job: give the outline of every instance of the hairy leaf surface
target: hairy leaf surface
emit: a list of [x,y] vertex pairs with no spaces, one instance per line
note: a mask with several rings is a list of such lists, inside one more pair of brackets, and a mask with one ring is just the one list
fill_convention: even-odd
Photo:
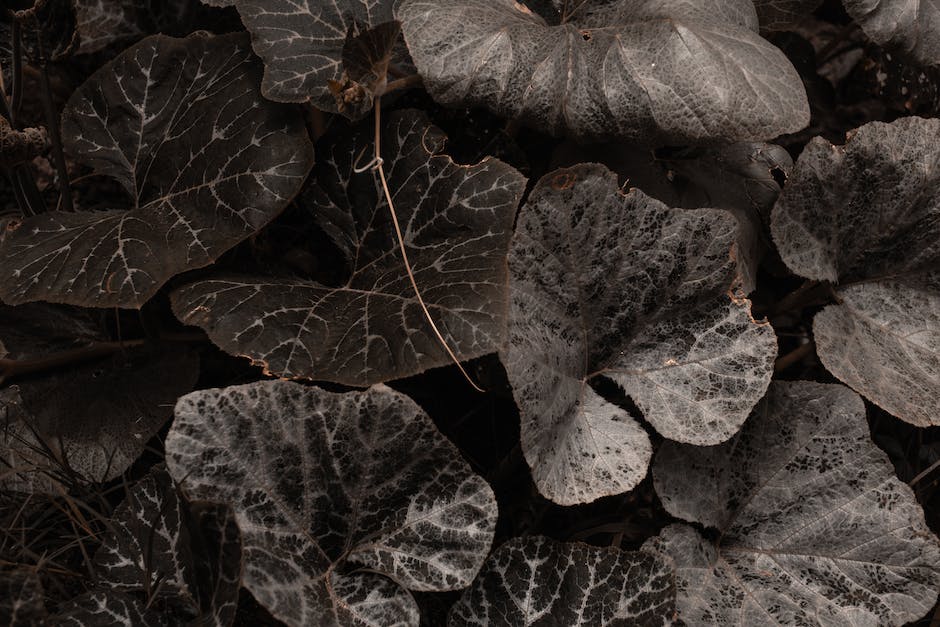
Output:
[[921,63],[927,65],[940,65],[940,3],[936,0],[845,0],[844,5],[847,12],[861,27],[865,34],[879,45],[903,51]]
[[940,582],[940,543],[925,524],[924,515],[910,488],[897,479],[888,457],[870,441],[862,399],[843,386],[805,382],[776,382],[736,438],[708,449],[667,442],[658,453],[653,470],[655,488],[667,510],[675,516],[717,530],[717,541],[708,540],[690,525],[671,525],[645,546],[670,554],[677,564],[679,617],[688,624],[747,625],[902,625],[923,616],[935,603]]
[[[245,355],[281,376],[303,377],[361,386],[402,377],[452,363],[424,317],[407,276],[381,187],[371,174],[352,172],[357,154],[372,146],[371,124],[355,134],[341,133],[320,145],[324,159],[314,170],[315,182],[301,199],[346,257],[351,272],[344,284],[334,287],[296,277],[223,276],[185,286],[171,295],[175,313],[183,322],[203,327],[218,346],[231,353]],[[515,169],[490,157],[473,166],[460,166],[441,153],[445,137],[416,111],[389,114],[383,133],[383,155],[388,181],[416,282],[442,334],[461,360],[496,351],[505,336],[507,292],[506,258],[513,218],[526,181]]]
[[451,627],[468,625],[497,626],[564,625],[570,627],[606,627],[636,625],[670,625],[675,612],[676,590],[674,568],[666,558],[651,553],[622,551],[612,548],[599,548],[583,544],[565,544],[540,536],[513,539],[504,544],[491,555],[473,584],[453,607],[449,617]]
[[158,35],[143,40],[97,71],[70,99],[63,114],[62,131],[66,150],[77,160],[118,181],[130,197],[127,206],[96,211],[46,212],[8,228],[0,237],[0,297],[10,305],[37,300],[103,307],[139,307],[175,274],[212,263],[222,253],[261,228],[282,210],[298,191],[312,164],[312,148],[298,113],[262,99],[256,88],[260,69],[243,34],[216,36],[195,34],[182,40]]
[[589,164],[556,171],[538,182],[520,216],[510,254],[511,296],[509,343],[503,356],[522,419],[522,447],[541,493],[560,504],[580,503],[631,489],[645,476],[651,451],[647,433],[627,412],[597,396],[589,382],[600,375],[614,380],[636,403],[646,418],[664,437],[702,445],[724,441],[736,432],[769,384],[777,344],[771,327],[752,321],[747,300],[730,298],[727,293],[735,279],[733,251],[736,226],[732,216],[720,210],[673,210],[635,190],[621,194],[614,174],[598,164]]
[[799,76],[781,52],[755,34],[757,19],[750,1],[716,0],[704,4],[675,0],[621,0],[604,4],[597,0],[584,1],[565,23],[552,25],[513,0],[405,0],[395,9],[410,51],[427,90],[444,105],[478,105],[553,134],[594,140],[624,139],[668,143],[689,143],[712,139],[765,139],[803,128],[809,121],[808,103]]
[[824,309],[814,320],[814,334],[820,359],[831,372],[872,401],[903,420],[919,426],[940,425],[940,215],[940,148],[935,140],[940,133],[940,121],[911,117],[888,124],[873,122],[854,131],[844,146],[833,146],[821,138],[813,139],[804,151],[772,214],[772,234],[782,257],[791,270],[807,278],[836,283],[839,302]]
[[[271,381],[191,393],[178,401],[175,422],[167,439],[167,467],[192,497],[232,503],[243,538],[245,559],[244,585],[275,616],[291,625],[418,624],[417,606],[406,590],[452,590],[466,586],[478,571],[493,539],[497,510],[492,490],[469,467],[423,412],[408,398],[380,385],[363,392],[336,394],[290,382]],[[353,563],[371,573],[354,572]]]

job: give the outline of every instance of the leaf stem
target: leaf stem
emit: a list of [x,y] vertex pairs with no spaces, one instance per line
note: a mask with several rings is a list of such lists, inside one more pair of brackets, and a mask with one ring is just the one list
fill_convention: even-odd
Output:
[[419,304],[435,335],[453,362],[473,388],[479,392],[484,393],[483,389],[476,384],[466,371],[448,344],[435,323],[424,301],[415,279],[407,254],[400,226],[384,171],[381,155],[381,96],[377,96],[374,103],[375,145],[375,168],[378,172],[384,194],[391,216],[406,272]]

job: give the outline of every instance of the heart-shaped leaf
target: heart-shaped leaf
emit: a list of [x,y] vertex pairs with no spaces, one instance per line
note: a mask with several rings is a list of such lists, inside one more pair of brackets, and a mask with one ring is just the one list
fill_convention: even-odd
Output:
[[[166,441],[168,468],[192,497],[231,503],[243,536],[245,562],[244,585],[273,615],[291,625],[347,624],[418,625],[418,608],[406,590],[454,590],[468,585],[482,564],[493,538],[497,509],[492,491],[469,467],[428,418],[410,399],[381,385],[362,392],[336,394],[290,382],[266,381],[247,385],[195,392],[184,397],[177,404],[175,421]],[[356,572],[353,563],[368,571]]]
[[934,605],[940,583],[940,543],[926,525],[923,513],[910,488],[896,478],[889,458],[870,441],[862,399],[843,386],[801,382],[775,382],[738,436],[726,443],[706,449],[668,442],[659,451],[652,471],[656,490],[669,513],[718,531],[707,540],[696,528],[681,524],[669,526],[644,546],[669,554],[676,562],[679,617],[689,625],[901,625],[920,618]]
[[911,117],[888,124],[873,122],[855,130],[844,146],[834,146],[816,137],[804,150],[774,210],[772,220],[772,234],[783,260],[793,272],[813,280],[836,282],[839,304],[827,307],[816,316],[813,326],[818,355],[827,369],[864,396],[896,416],[918,426],[940,425],[940,204],[940,148],[935,140],[940,133],[940,121]]
[[[346,256],[352,271],[344,285],[334,287],[292,277],[224,276],[187,285],[172,294],[173,308],[181,321],[203,327],[217,345],[234,354],[245,355],[279,375],[362,385],[399,378],[451,363],[420,308],[404,266],[389,211],[378,181],[371,175],[353,173],[355,158],[372,144],[371,124],[356,133],[341,132],[326,138],[319,148],[326,156],[314,171],[315,182],[301,200]],[[460,166],[441,153],[445,137],[415,110],[389,114],[383,132],[383,157],[389,184],[415,280],[442,335],[462,360],[496,351],[505,336],[507,292],[506,255],[516,208],[526,181],[515,169],[490,157],[473,166]]]
[[[394,19],[392,8],[394,0],[324,0],[297,2],[293,0],[202,0],[213,6],[236,6],[246,28],[251,32],[254,50],[264,62],[265,68],[261,89],[266,97],[279,102],[309,102],[318,108],[337,112],[337,103],[329,88],[330,81],[342,81],[344,68],[344,51],[351,33],[362,33]],[[355,110],[355,118],[368,111],[368,106]]]
[[158,35],[143,40],[97,71],[70,99],[63,114],[62,129],[66,150],[76,159],[117,180],[130,197],[128,206],[100,211],[46,212],[8,227],[0,237],[0,297],[10,305],[37,300],[103,307],[139,307],[175,274],[212,263],[220,254],[260,229],[283,209],[298,191],[312,164],[312,149],[299,113],[262,99],[257,90],[260,68],[244,34],[213,36],[200,33],[181,40]]
[[865,34],[877,44],[904,52],[924,65],[940,65],[940,5],[934,0],[879,0],[875,2],[868,0],[844,0],[844,5],[847,12],[861,27]]
[[396,10],[409,50],[429,92],[443,105],[479,105],[552,134],[607,141],[612,137],[663,143],[686,143],[717,139],[765,139],[803,128],[809,122],[809,110],[801,80],[784,55],[757,35],[757,18],[750,0],[713,0],[705,4],[676,0],[585,0],[562,24],[552,25],[513,0],[403,0]]
[[550,173],[537,184],[521,213],[510,253],[511,295],[509,343],[503,357],[522,419],[522,447],[540,493],[561,504],[581,503],[630,490],[645,476],[652,448],[645,430],[624,410],[604,400],[591,389],[590,382],[601,375],[615,381],[632,397],[648,422],[667,438],[699,444],[716,444],[735,434],[769,383],[777,345],[772,328],[751,319],[749,301],[727,294],[735,280],[734,247],[736,220],[724,210],[674,210],[634,189],[625,195],[618,190],[616,176],[601,165],[587,164]]
[[544,537],[514,538],[502,545],[489,558],[475,581],[451,610],[448,623],[453,627],[472,625],[491,627],[499,626],[562,625],[569,627],[608,627],[634,625],[671,625],[675,612],[676,593],[674,568],[667,558],[646,552],[627,552],[612,548],[599,548],[583,544],[565,544]]

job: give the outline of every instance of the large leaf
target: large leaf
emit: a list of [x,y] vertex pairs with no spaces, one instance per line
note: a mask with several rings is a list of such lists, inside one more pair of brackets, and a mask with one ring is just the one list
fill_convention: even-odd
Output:
[[689,625],[843,625],[847,627],[900,625],[923,616],[935,603],[940,582],[940,543],[930,530],[910,488],[896,478],[889,459],[870,439],[861,398],[843,386],[801,382],[776,382],[736,438],[717,447],[701,448],[667,442],[659,451],[653,468],[654,484],[664,506],[673,515],[717,531],[705,537],[695,527],[679,524],[668,527],[646,545],[671,555],[677,564],[679,616]]
[[202,0],[212,6],[233,6],[237,8],[245,26],[252,35],[252,42],[255,52],[264,61],[265,69],[261,89],[266,97],[279,102],[309,102],[318,108],[331,111],[337,110],[336,102],[329,88],[329,81],[340,81],[344,75],[343,52],[350,32],[367,30],[393,20],[392,0],[242,0]]
[[0,395],[0,418],[5,408],[9,412],[0,435],[0,466],[17,470],[3,479],[2,486],[19,491],[59,493],[54,484],[64,467],[87,481],[101,482],[115,478],[125,471],[143,452],[149,440],[169,419],[173,402],[181,395],[191,390],[198,375],[198,358],[190,351],[169,352],[138,348],[98,361],[55,372],[46,376],[18,383],[16,397],[10,394]]
[[934,139],[940,134],[940,121],[911,117],[888,124],[873,122],[856,130],[844,146],[833,146],[819,137],[806,146],[773,212],[772,233],[782,258],[793,272],[811,279],[836,282],[839,304],[827,307],[815,317],[814,332],[819,358],[833,374],[875,403],[900,418],[918,426],[940,425],[940,196],[940,147]]
[[515,538],[504,544],[490,556],[474,583],[452,608],[448,621],[451,626],[479,625],[485,627],[545,625],[564,625],[568,627],[606,627],[636,625],[670,625],[675,614],[676,590],[674,568],[666,558],[651,553],[622,551],[614,548],[599,548],[581,544],[565,544],[543,537]]
[[593,379],[606,376],[619,384],[643,412],[645,419],[667,438],[699,444],[716,444],[734,435],[768,385],[777,346],[772,328],[751,319],[748,302],[725,293],[736,279],[733,256],[736,225],[731,215],[719,210],[673,210],[635,190],[621,194],[614,174],[599,165],[589,164],[550,173],[537,184],[521,214],[510,253],[511,297],[509,344],[503,356],[522,419],[522,447],[541,493],[560,504],[580,503],[631,489],[645,476],[651,451],[646,431],[625,411],[599,397],[589,386]]
[[262,99],[257,90],[260,68],[249,47],[246,35],[209,36],[203,33],[180,39],[158,36],[147,38],[98,70],[70,99],[63,114],[62,131],[66,150],[77,160],[118,181],[130,197],[127,206],[98,211],[47,212],[7,228],[0,238],[0,297],[11,305],[36,300],[95,306],[139,307],[175,274],[207,264],[274,218],[298,191],[312,163],[312,151],[301,117],[294,111]]
[[676,0],[622,0],[604,3],[599,0],[584,1],[566,23],[552,25],[513,0],[403,0],[396,11],[412,56],[429,92],[445,105],[480,105],[548,132],[598,140],[623,139],[684,143],[715,139],[765,139],[803,128],[809,121],[809,108],[800,78],[783,54],[756,34],[757,19],[750,0],[713,0],[705,4]]
[[861,27],[865,34],[877,44],[905,52],[921,63],[928,65],[940,65],[940,4],[935,0],[844,0],[844,5],[847,12]]
[[821,4],[823,0],[754,0],[755,6],[762,31],[792,30],[796,26],[810,18],[814,10]]
[[78,53],[90,53],[98,51],[114,43],[137,39],[156,32],[175,34],[191,22],[201,5],[189,0],[70,0],[75,9],[76,28],[79,38]]
[[[406,397],[380,385],[363,392],[336,394],[290,382],[270,381],[194,393],[180,399],[166,444],[168,469],[194,497],[232,503],[243,538],[245,562],[244,585],[273,615],[291,625],[418,625],[418,610],[407,590],[452,590],[467,586],[480,567],[492,541],[497,511],[493,493],[435,428],[428,416]],[[356,572],[354,563],[369,572]]]
[[[171,295],[175,312],[183,322],[204,327],[213,341],[229,353],[246,355],[276,374],[363,385],[401,377],[451,363],[420,308],[402,262],[387,205],[378,182],[371,175],[352,172],[356,156],[372,145],[370,124],[355,134],[344,132],[330,136],[320,149],[326,156],[314,171],[316,185],[309,188],[302,200],[345,255],[352,272],[344,284],[334,287],[299,278],[281,277],[224,276],[185,286]],[[505,334],[507,293],[506,255],[515,211],[526,180],[510,166],[491,158],[472,166],[460,166],[441,153],[445,137],[418,112],[408,111],[389,115],[383,131],[383,155],[390,188],[416,281],[438,327],[461,360],[496,351]]]

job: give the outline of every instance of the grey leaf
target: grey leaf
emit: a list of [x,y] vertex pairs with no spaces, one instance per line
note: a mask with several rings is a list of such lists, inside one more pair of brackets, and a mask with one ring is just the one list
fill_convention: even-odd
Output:
[[775,382],[737,437],[723,444],[705,449],[668,442],[659,450],[653,470],[655,488],[668,512],[676,516],[718,530],[713,543],[688,525],[672,525],[644,546],[670,554],[677,564],[679,617],[690,625],[839,625],[850,626],[901,625],[923,616],[935,603],[940,582],[940,543],[930,530],[910,488],[895,478],[890,460],[870,440],[862,400],[844,386],[802,382]]
[[165,424],[171,414],[172,403],[182,394],[191,390],[198,376],[198,360],[195,353],[185,350],[154,352],[144,347],[135,349],[111,357],[22,382],[17,387],[15,396],[0,396],[0,418],[5,410],[10,412],[0,433],[0,464],[16,471],[3,478],[2,486],[12,490],[58,494],[56,477],[66,468],[88,481],[101,482],[120,476],[143,452],[149,439]]
[[48,212],[24,220],[0,235],[0,295],[9,305],[38,300],[103,307],[139,307],[175,274],[212,263],[220,254],[255,232],[276,216],[298,191],[312,163],[312,150],[299,114],[262,99],[257,91],[259,69],[244,34],[214,36],[198,33],[184,39],[155,36],[147,38],[98,70],[70,99],[63,114],[62,131],[66,150],[77,160],[120,182],[130,198],[127,207],[102,211]]
[[940,3],[934,0],[844,0],[844,5],[847,12],[861,27],[865,34],[877,44],[904,52],[919,62],[926,65],[940,65]]
[[[273,615],[291,625],[371,624],[380,615],[384,624],[417,625],[417,609],[402,587],[414,590],[452,590],[467,586],[479,568],[493,539],[497,510],[493,493],[482,479],[472,474],[454,446],[444,439],[424,412],[404,396],[380,385],[363,392],[338,394],[283,381],[264,382],[192,393],[178,401],[175,421],[166,441],[168,469],[193,497],[232,503],[243,538],[245,562],[244,585]],[[390,578],[396,585],[376,580],[376,575],[351,572],[353,563]],[[371,582],[353,581],[368,576]]]
[[647,433],[626,413],[593,393],[588,383],[599,375],[615,380],[631,395],[649,422],[668,438],[700,444],[721,443],[736,432],[769,383],[777,343],[771,327],[751,320],[748,301],[726,295],[734,280],[735,219],[721,210],[673,210],[635,190],[619,193],[615,175],[599,165],[589,164],[554,172],[538,182],[520,216],[510,254],[511,296],[509,344],[502,355],[522,418],[522,447],[541,493],[560,504],[575,504],[631,489],[645,476],[651,451]]
[[820,4],[822,4],[822,0],[754,0],[755,6],[762,31],[780,31],[791,30],[797,25],[809,18]]
[[818,315],[813,326],[820,358],[831,372],[875,403],[904,420],[919,426],[940,425],[940,321],[937,306],[940,290],[940,151],[934,139],[940,132],[940,121],[911,117],[888,124],[873,122],[853,131],[845,146],[836,147],[817,137],[806,147],[772,214],[772,234],[782,257],[791,270],[807,278],[837,282],[839,302]]
[[619,0],[605,4],[597,0],[584,1],[566,23],[552,25],[513,0],[403,0],[396,9],[410,52],[429,92],[443,105],[479,105],[552,134],[599,140],[622,139],[681,144],[715,140],[765,139],[804,128],[809,120],[809,109],[800,77],[781,52],[755,34],[757,20],[750,0],[712,0],[703,4],[677,0]]
[[449,618],[450,626],[478,625],[486,627],[518,627],[560,625],[568,627],[613,627],[670,625],[675,614],[676,589],[674,568],[667,558],[650,553],[621,551],[613,548],[599,548],[581,544],[564,544],[542,536],[513,539],[499,547],[487,561],[474,583],[452,608]]
[[[359,131],[330,138],[321,150],[326,155],[315,170],[316,185],[309,187],[302,200],[347,257],[352,271],[345,283],[335,288],[300,278],[224,276],[187,285],[172,294],[174,312],[183,322],[204,327],[214,342],[229,353],[245,355],[281,376],[304,377],[361,386],[406,376],[451,363],[422,313],[407,275],[381,188],[371,175],[351,172],[357,155],[372,144],[371,124]],[[489,157],[473,166],[461,166],[440,153],[445,137],[415,110],[389,114],[383,133],[383,155],[389,184],[416,281],[441,333],[461,360],[496,351],[505,336],[507,292],[506,256],[515,211],[526,180],[512,167]]]
[[202,0],[207,4],[215,6],[235,6],[252,37],[252,44],[257,55],[264,61],[265,69],[261,88],[265,97],[281,102],[310,102],[318,108],[330,111],[336,111],[336,103],[328,88],[328,80],[341,80],[343,48],[352,26],[365,30],[394,19],[392,12],[393,0],[226,0]]

